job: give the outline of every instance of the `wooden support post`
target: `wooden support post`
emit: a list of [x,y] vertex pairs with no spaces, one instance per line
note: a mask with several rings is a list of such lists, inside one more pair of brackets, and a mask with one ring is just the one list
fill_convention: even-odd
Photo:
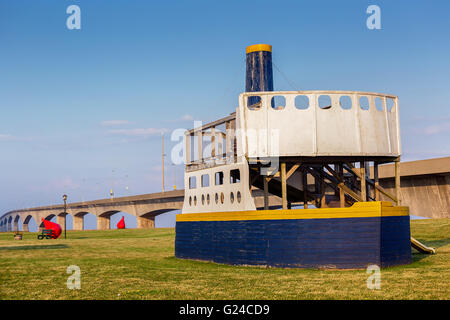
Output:
[[268,178],[265,176],[263,176],[264,186],[264,210],[268,210],[269,208],[269,204],[268,187]]
[[[333,175],[334,175],[333,171],[332,170],[331,172],[331,168],[330,165],[327,165],[325,166],[329,172]],[[336,197],[340,197],[340,190],[335,190],[335,195]],[[336,163],[334,166],[334,169],[337,169],[338,165]],[[334,173],[335,171],[337,175],[338,174],[337,170],[336,172],[335,170]]]
[[378,162],[374,162],[374,173],[375,197],[375,201],[379,201],[381,200],[380,196],[379,185],[379,181],[378,166]]
[[[339,188],[339,193],[340,207],[343,208],[345,207],[345,193],[343,188]],[[344,183],[343,165],[341,164],[339,164],[338,169],[338,173],[340,182]]]
[[366,186],[366,179],[365,166],[364,162],[360,162],[360,171],[361,189],[361,197],[362,201],[367,201]]
[[[321,194],[320,207],[323,208],[327,207],[326,200],[326,187],[325,180],[323,175],[322,174],[320,178],[321,190]],[[322,165],[322,171],[324,171],[324,167]]]
[[282,209],[285,210],[287,209],[287,194],[286,175],[286,164],[287,163],[283,162],[280,164],[281,168],[281,175],[282,193]]
[[394,162],[395,172],[395,187],[397,202],[396,201],[397,206],[400,206],[401,204],[400,184],[400,161],[399,159]]
[[372,195],[372,185],[371,183],[367,183],[367,181],[370,181],[370,162],[366,161],[365,164],[365,171],[366,185],[366,189],[367,199],[369,200]]

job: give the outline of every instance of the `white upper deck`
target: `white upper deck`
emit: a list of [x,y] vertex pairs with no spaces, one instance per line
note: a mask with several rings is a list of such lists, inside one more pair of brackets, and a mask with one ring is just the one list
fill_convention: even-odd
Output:
[[401,154],[399,119],[398,96],[366,92],[346,91],[273,91],[266,92],[242,93],[239,97],[239,106],[236,113],[237,119],[238,154],[251,158],[260,157],[293,156],[374,156],[397,157]]

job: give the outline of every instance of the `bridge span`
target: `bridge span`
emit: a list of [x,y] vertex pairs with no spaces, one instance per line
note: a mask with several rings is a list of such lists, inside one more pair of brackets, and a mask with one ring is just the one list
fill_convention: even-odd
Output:
[[[64,228],[64,214],[71,214],[73,218],[73,230],[84,230],[84,216],[89,213],[94,214],[97,218],[97,230],[110,229],[110,218],[114,213],[123,212],[136,216],[137,220],[137,228],[155,228],[155,216],[171,211],[182,209],[184,200],[184,190],[174,190],[159,193],[155,193],[132,196],[73,203],[67,204],[67,209],[65,213],[63,204],[15,210],[6,213],[0,217],[0,231],[4,232],[18,230],[20,220],[22,224],[22,230],[28,232],[28,224],[32,217],[39,226],[41,219],[52,220],[55,216],[59,224]],[[404,162],[400,163],[401,187],[400,191],[402,204],[410,207],[410,214],[432,218],[450,218],[450,157]],[[379,169],[379,183],[386,191],[394,192],[394,165],[381,165]],[[253,191],[256,207],[263,208],[263,193],[258,189]],[[281,199],[276,196],[270,196],[271,207],[275,208],[281,206]],[[308,178],[308,185],[313,188],[314,181]],[[382,196],[382,200],[391,200],[387,198]],[[373,169],[371,173],[373,177]]]
[[110,217],[114,214],[120,212],[125,212],[137,217],[137,228],[154,228],[156,216],[173,210],[182,209],[184,198],[184,190],[175,190],[162,193],[154,193],[141,195],[72,203],[68,203],[66,213],[64,213],[64,204],[9,211],[0,218],[0,231],[14,231],[18,230],[19,224],[19,220],[22,221],[22,230],[28,232],[28,224],[32,217],[39,226],[41,219],[51,220],[56,216],[57,222],[64,230],[64,216],[69,213],[73,218],[73,230],[84,230],[84,216],[89,213],[94,214],[97,218],[97,229],[100,230],[110,229]]

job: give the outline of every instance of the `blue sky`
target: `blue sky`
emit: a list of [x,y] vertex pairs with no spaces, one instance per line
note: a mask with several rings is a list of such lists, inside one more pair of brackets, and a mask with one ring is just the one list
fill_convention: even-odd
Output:
[[[62,194],[67,193],[71,202],[107,197],[112,186],[117,197],[161,191],[160,133],[166,132],[166,153],[170,153],[169,133],[176,128],[191,128],[194,120],[211,121],[235,111],[239,92],[244,90],[245,46],[257,43],[268,43],[273,46],[274,90],[355,90],[391,93],[399,96],[404,161],[450,155],[450,93],[448,76],[450,72],[449,1],[198,1],[62,1],[40,1],[0,0],[0,212],[26,207],[60,203]],[[166,185],[168,190],[176,182],[178,188],[182,187],[183,167],[171,165],[169,158],[166,163]],[[73,3],[81,7],[81,30],[68,30],[66,8]],[[368,30],[366,8],[373,3],[381,8],[381,30]]]

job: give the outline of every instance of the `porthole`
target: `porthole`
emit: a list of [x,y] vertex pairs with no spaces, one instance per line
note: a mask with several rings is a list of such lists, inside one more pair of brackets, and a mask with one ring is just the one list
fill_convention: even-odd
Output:
[[230,201],[233,205],[234,201],[234,194],[232,191],[230,194]]
[[257,110],[261,109],[262,104],[261,101],[261,97],[259,96],[249,96],[247,99],[247,105],[248,109],[253,110]]
[[286,106],[286,100],[284,96],[273,96],[271,99],[271,105],[272,109],[277,110],[283,110]]
[[361,96],[359,99],[359,104],[361,109],[364,110],[369,110],[369,102],[368,97],[364,96]]
[[207,201],[207,205],[211,204],[210,203],[210,196],[211,195],[207,194],[206,201]]
[[197,199],[195,195],[194,197],[194,206],[198,205],[197,204]]
[[295,97],[295,106],[297,109],[304,110],[308,109],[309,105],[309,100],[308,96],[304,95],[299,95]]
[[237,199],[237,202],[240,203],[241,201],[241,194],[239,190],[237,193],[237,197],[236,195]]
[[328,95],[320,95],[318,99],[318,102],[320,109],[330,109],[332,104],[331,99],[332,98]]
[[339,98],[339,102],[342,109],[347,110],[351,109],[352,107],[352,101],[350,96],[342,96]]
[[220,201],[221,199],[221,204],[225,203],[224,202],[224,196],[223,192],[221,192]]
[[192,196],[190,196],[189,199],[189,205],[192,206]]
[[205,203],[205,197],[206,196],[202,195],[202,205],[206,204]]
[[215,201],[217,205],[218,203],[219,198],[217,192],[215,195]]

